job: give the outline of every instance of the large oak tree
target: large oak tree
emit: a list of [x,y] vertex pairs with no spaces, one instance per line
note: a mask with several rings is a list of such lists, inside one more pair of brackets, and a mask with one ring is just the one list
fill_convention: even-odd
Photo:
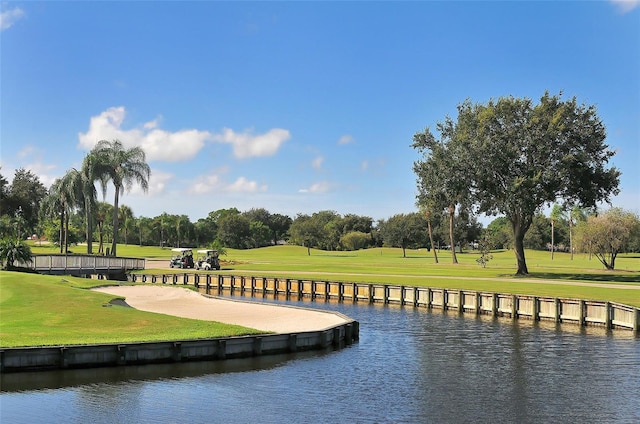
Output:
[[614,167],[608,167],[609,160],[614,154],[605,142],[606,134],[605,126],[597,114],[595,106],[579,105],[575,97],[564,101],[561,95],[545,93],[537,105],[529,98],[502,97],[484,104],[474,103],[468,100],[459,105],[454,134],[446,140],[457,148],[466,149],[471,160],[465,163],[468,167],[468,185],[478,212],[490,215],[504,215],[510,222],[514,237],[514,245],[519,275],[528,274],[523,241],[536,213],[544,206],[560,200],[568,204],[592,207],[618,193],[620,172]]

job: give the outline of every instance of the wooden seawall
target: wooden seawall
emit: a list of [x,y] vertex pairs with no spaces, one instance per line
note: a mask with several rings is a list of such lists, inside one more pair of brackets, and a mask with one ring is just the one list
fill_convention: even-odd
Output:
[[340,301],[393,304],[450,310],[456,310],[461,313],[482,314],[540,321],[546,320],[561,323],[568,323],[584,326],[602,326],[608,329],[618,329],[631,330],[637,333],[640,326],[640,309],[630,306],[612,302],[483,292],[456,289],[400,286],[385,284],[309,280],[274,277],[264,277],[190,272],[192,273],[150,274],[129,274],[127,279],[131,282],[182,285],[192,285],[208,294],[220,294],[283,297],[287,299],[334,299]]

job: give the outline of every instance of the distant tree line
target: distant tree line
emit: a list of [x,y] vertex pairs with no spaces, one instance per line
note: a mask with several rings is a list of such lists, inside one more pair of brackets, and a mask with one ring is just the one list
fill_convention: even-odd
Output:
[[[398,247],[404,249],[450,249],[448,211],[444,210],[440,213],[417,212],[393,215],[387,219],[375,221],[370,217],[353,214],[342,215],[330,210],[320,211],[310,215],[300,214],[293,218],[258,207],[242,212],[235,208],[215,210],[193,223],[187,215],[163,213],[154,217],[136,217],[130,207],[122,204],[118,209],[118,240],[124,243],[145,246],[180,247],[219,246],[241,249],[269,246],[284,242],[322,250],[353,250],[383,246]],[[637,215],[618,209],[605,212],[575,208],[569,210],[554,207],[549,216],[539,213],[534,216],[532,223],[524,238],[524,246],[528,249],[567,252],[583,252],[601,256],[601,252],[609,252],[604,265],[610,267],[619,252],[640,252],[640,232]],[[47,206],[59,198],[53,189],[47,190],[34,173],[19,168],[10,184],[0,173],[0,236],[23,239],[33,234],[59,244],[86,242],[87,215],[79,204],[70,210],[61,221],[59,213],[47,213]],[[454,220],[454,252],[474,248],[479,239],[486,240],[492,249],[513,249],[514,241],[510,221],[505,217],[497,217],[485,228],[478,222],[477,217],[459,208]],[[94,253],[104,254],[114,238],[113,223],[114,207],[107,202],[95,201],[91,209],[91,239],[98,242]],[[615,249],[602,247],[598,237],[615,242]],[[617,231],[603,227],[606,222],[615,223]],[[426,229],[431,222],[433,245]]]

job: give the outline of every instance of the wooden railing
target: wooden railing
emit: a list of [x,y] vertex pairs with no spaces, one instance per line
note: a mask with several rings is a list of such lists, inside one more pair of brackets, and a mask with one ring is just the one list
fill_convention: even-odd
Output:
[[193,273],[150,274],[127,274],[128,281],[135,282],[180,285],[192,285],[210,294],[234,294],[256,296],[281,296],[287,299],[333,299],[341,301],[409,305],[416,307],[437,308],[465,313],[483,314],[520,319],[529,319],[537,321],[554,321],[560,323],[572,323],[582,326],[601,326],[611,329],[627,329],[638,332],[640,321],[640,309],[634,307],[612,302],[494,293],[455,289],[399,286],[384,284],[309,280],[273,277],[262,277],[191,272]]
[[34,270],[40,273],[51,274],[64,274],[77,275],[90,274],[105,275],[134,270],[140,270],[145,269],[145,260],[146,259],[89,255],[72,255],[57,254],[53,255],[33,255],[30,263],[20,264],[23,266]]

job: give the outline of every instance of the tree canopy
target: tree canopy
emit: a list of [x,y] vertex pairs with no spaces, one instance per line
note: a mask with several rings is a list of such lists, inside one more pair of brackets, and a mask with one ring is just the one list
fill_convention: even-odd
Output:
[[149,166],[146,162],[146,156],[144,150],[138,146],[127,149],[119,140],[107,141],[109,140],[100,140],[92,150],[90,154],[95,156],[96,162],[95,175],[101,180],[103,191],[103,195],[106,191],[106,185],[109,180],[114,186],[115,191],[113,207],[115,211],[112,218],[114,231],[113,236],[111,254],[116,257],[116,250],[118,238],[119,220],[119,214],[118,212],[120,195],[131,188],[135,182],[141,187],[144,192],[148,191],[149,180],[151,172]]
[[[528,274],[524,251],[523,239],[536,214],[543,207],[559,200],[566,204],[592,207],[618,193],[620,172],[614,167],[606,167],[614,153],[605,142],[606,136],[605,126],[597,115],[595,106],[579,105],[575,97],[564,101],[561,95],[545,93],[537,105],[529,98],[502,97],[482,105],[467,100],[458,106],[458,120],[446,119],[444,123],[438,125],[441,134],[440,143],[446,145],[446,149],[458,153],[450,156],[437,154],[442,147],[425,143],[417,145],[415,136],[414,145],[424,156],[424,164],[439,161],[437,168],[441,173],[451,169],[466,169],[464,185],[477,212],[489,215],[504,215],[510,222],[514,237],[514,247],[518,265],[517,274]],[[431,165],[415,166],[420,194],[417,199],[425,198],[424,182],[432,178],[427,171]],[[445,185],[451,184],[453,189],[438,189],[450,204],[461,198],[457,192],[460,182],[443,180]],[[433,137],[427,127],[425,140]],[[428,184],[427,189],[436,189],[438,185]],[[427,191],[427,199],[435,196]]]
[[615,262],[618,254],[626,251],[633,250],[633,246],[638,246],[640,238],[640,218],[634,213],[617,208],[613,208],[602,214],[589,216],[586,220],[579,223],[577,228],[578,232],[577,236],[581,250],[593,253],[606,269],[614,270],[615,266]]

